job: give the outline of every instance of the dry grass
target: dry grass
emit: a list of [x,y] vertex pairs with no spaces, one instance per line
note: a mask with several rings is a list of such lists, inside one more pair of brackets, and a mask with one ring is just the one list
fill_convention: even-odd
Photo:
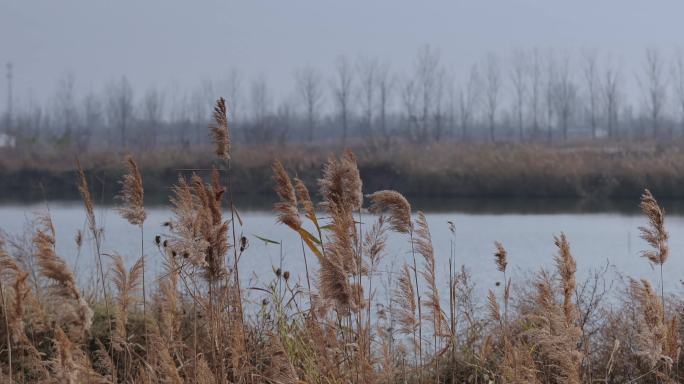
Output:
[[[501,243],[494,243],[494,262],[504,281],[501,293],[492,290],[484,297],[478,297],[465,267],[458,271],[452,257],[449,261],[449,287],[438,286],[437,275],[444,264],[437,256],[426,217],[421,211],[413,215],[408,201],[399,192],[382,190],[364,197],[356,156],[350,152],[326,160],[318,183],[321,199],[318,212],[304,180],[290,177],[282,162],[273,163],[276,219],[300,235],[307,283],[304,287],[287,271],[276,270],[274,280],[246,291],[239,286],[239,258],[248,251],[246,239],[235,236],[241,224],[229,191],[231,178],[215,168],[207,181],[198,175],[179,178],[173,189],[170,237],[155,236],[156,251],[165,264],[145,294],[145,247],[131,266],[115,254],[104,264],[99,243],[104,229],[98,227],[85,171],[79,168],[78,183],[91,236],[77,235],[78,248],[92,240],[101,282],[93,291],[80,289],[72,271],[56,251],[53,225],[48,213],[38,216],[28,248],[0,243],[0,287],[2,318],[0,325],[0,378],[7,383],[272,383],[508,383],[681,382],[680,321],[684,311],[684,299],[657,294],[649,280],[630,280],[609,300],[601,290],[604,274],[579,282],[569,240],[563,233],[556,237],[555,271],[540,270],[531,280],[513,281],[505,274],[514,262]],[[668,248],[663,209],[647,190],[641,201],[648,225],[641,232],[653,248],[643,253],[653,264],[664,265]],[[127,173],[122,182],[122,216],[144,231],[143,181],[135,161],[126,159]],[[226,105],[219,100],[211,130],[217,145],[217,163],[228,161]],[[389,230],[399,236],[412,261],[389,271],[383,259],[393,260],[386,247]],[[231,208],[232,217],[224,217],[223,204]],[[316,262],[308,265],[307,256],[314,255]],[[370,221],[365,212],[378,216]]]

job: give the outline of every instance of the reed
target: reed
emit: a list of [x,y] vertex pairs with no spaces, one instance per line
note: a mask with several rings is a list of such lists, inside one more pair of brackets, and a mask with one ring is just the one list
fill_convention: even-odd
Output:
[[[237,234],[241,219],[231,197],[229,172],[230,146],[225,100],[217,101],[211,132],[219,164],[206,171],[180,176],[172,188],[170,220],[164,224],[168,232],[153,237],[163,269],[145,283],[145,222],[149,226],[143,202],[142,171],[131,157],[126,159],[120,195],[122,217],[141,229],[141,254],[130,264],[113,250],[107,264],[100,259],[104,228],[99,228],[83,168],[76,175],[96,253],[95,287],[86,290],[58,252],[54,226],[49,214],[38,215],[25,243],[8,237],[0,245],[0,378],[7,383],[327,383],[509,383],[682,382],[680,321],[684,300],[674,293],[666,296],[661,276],[660,295],[649,280],[630,279],[603,281],[598,277],[583,281],[565,233],[552,238],[557,250],[550,261],[553,271],[541,270],[531,278],[510,274],[514,261],[501,243],[494,242],[494,265],[503,278],[503,288],[497,279],[473,283],[467,268],[457,266],[456,242],[457,224],[450,222],[451,248],[449,260],[442,260],[424,212],[412,213],[411,204],[399,192],[385,189],[365,195],[356,156],[348,150],[323,162],[317,196],[311,196],[304,180],[290,177],[284,161],[272,163],[275,196],[274,220],[294,231],[302,248],[307,283],[297,271],[282,269],[289,255],[282,241],[276,242],[282,256],[271,281],[252,280],[242,290],[238,269],[242,256],[264,261],[249,248],[248,234]],[[642,254],[661,269],[670,254],[664,212],[648,189],[640,202],[649,224],[639,230],[650,248]],[[448,287],[439,285],[448,267]],[[75,240],[79,249],[84,241],[82,233]]]

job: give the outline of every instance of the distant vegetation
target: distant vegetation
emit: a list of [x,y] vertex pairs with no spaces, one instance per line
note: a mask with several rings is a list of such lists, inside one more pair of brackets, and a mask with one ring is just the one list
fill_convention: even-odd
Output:
[[[10,102],[0,119],[0,129],[13,137],[17,147],[23,150],[37,149],[74,150],[80,153],[101,151],[171,149],[183,152],[210,143],[203,130],[209,122],[210,106],[218,95],[227,95],[234,142],[257,144],[310,143],[333,140],[344,145],[359,139],[385,148],[397,142],[409,141],[418,144],[449,141],[564,143],[579,139],[607,142],[644,139],[668,141],[684,137],[684,56],[648,48],[636,73],[628,73],[616,57],[598,51],[563,52],[541,49],[522,49],[499,55],[492,53],[461,73],[440,58],[439,50],[426,45],[417,53],[412,67],[404,71],[373,57],[349,58],[341,55],[327,71],[307,66],[295,70],[291,90],[274,90],[264,78],[249,79],[230,67],[190,89],[159,86],[145,90],[138,89],[123,76],[83,94],[78,92],[77,74],[68,74],[57,81],[55,94]],[[19,74],[23,68],[12,67]]]
[[[676,143],[644,141],[640,143],[616,143],[610,146],[591,142],[560,146],[552,146],[529,143],[477,143],[465,144],[446,142],[417,145],[410,142],[398,142],[388,148],[359,142],[349,143],[357,155],[360,172],[365,179],[364,193],[395,187],[411,198],[547,198],[586,199],[598,201],[609,199],[638,198],[645,185],[664,199],[684,198],[684,155]],[[0,150],[0,196],[9,201],[71,200],[79,198],[72,182],[75,171],[74,161],[77,157],[90,171],[96,199],[109,204],[118,187],[118,181],[124,171],[120,163],[121,152],[97,152],[27,151],[16,149]],[[279,159],[300,178],[310,184],[314,184],[329,153],[341,150],[339,145],[321,143],[312,145],[301,143],[284,145],[240,145],[233,151],[234,163],[232,172],[236,181],[232,192],[262,207],[271,199],[270,168],[274,159]],[[170,150],[132,151],[139,162],[148,187],[148,204],[167,203],[168,186],[174,184],[179,173],[189,176],[194,171],[205,176],[210,172],[212,161],[209,145],[185,151]]]
[[[158,236],[146,221],[144,201],[146,182],[135,159],[126,158],[118,196],[121,215],[140,231],[140,257],[130,266],[118,254],[105,255],[100,246],[105,229],[99,226],[88,173],[78,164],[77,187],[84,205],[88,233],[78,233],[75,240],[79,250],[93,257],[97,264],[92,284],[83,290],[63,258],[55,252],[55,229],[48,212],[38,216],[28,242],[3,241],[0,251],[0,380],[10,383],[420,383],[502,382],[511,383],[677,382],[682,380],[681,332],[682,298],[663,291],[662,273],[659,281],[606,278],[605,271],[591,271],[587,280],[576,280],[577,266],[567,237],[561,233],[554,239],[557,248],[554,271],[542,270],[529,279],[513,280],[508,273],[516,261],[508,257],[504,244],[492,243],[492,259],[501,275],[491,277],[487,297],[479,297],[467,270],[454,255],[437,259],[424,213],[413,211],[406,197],[391,189],[363,195],[371,179],[362,180],[356,156],[348,150],[325,161],[317,182],[319,199],[313,197],[312,184],[288,174],[298,172],[299,163],[291,163],[287,155],[272,164],[271,174],[276,220],[299,234],[303,252],[283,256],[303,258],[305,270],[296,272],[273,267],[273,280],[257,286],[244,286],[243,277],[250,272],[240,268],[240,258],[251,257],[248,239],[239,235],[242,221],[234,205],[233,187],[243,182],[233,171],[242,158],[232,150],[223,100],[216,105],[212,130],[215,145],[207,178],[196,173],[176,180],[171,192],[172,210],[168,236]],[[641,208],[645,216],[641,234],[650,247],[643,252],[644,260],[662,272],[670,253],[663,210],[648,189],[641,195]],[[409,258],[387,252],[388,232],[397,233]],[[144,270],[149,257],[161,257],[165,267],[157,277]],[[491,169],[506,162],[507,150],[488,155],[498,159]],[[449,273],[448,286],[438,286],[436,275]],[[408,150],[402,160],[408,163],[417,152]],[[433,161],[431,169],[442,173],[444,165]],[[563,168],[556,160],[538,166]],[[556,150],[544,156],[573,156]],[[363,221],[356,217],[366,210]]]

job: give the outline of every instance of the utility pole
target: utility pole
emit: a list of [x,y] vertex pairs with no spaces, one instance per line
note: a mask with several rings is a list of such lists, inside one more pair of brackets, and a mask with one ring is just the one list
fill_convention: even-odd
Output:
[[12,101],[13,97],[12,93],[13,65],[11,62],[7,62],[6,65],[7,90],[7,105],[6,128],[5,126],[6,131],[10,131],[12,123],[13,106]]

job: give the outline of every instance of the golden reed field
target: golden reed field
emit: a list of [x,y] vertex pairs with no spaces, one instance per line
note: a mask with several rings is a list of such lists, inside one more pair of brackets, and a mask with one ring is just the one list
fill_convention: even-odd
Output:
[[[37,215],[27,245],[3,243],[0,253],[0,376],[3,383],[538,383],[672,383],[682,381],[681,318],[684,313],[684,298],[664,291],[662,281],[622,279],[608,290],[600,273],[578,281],[570,240],[561,232],[556,238],[555,269],[541,270],[520,282],[510,278],[505,244],[493,243],[491,263],[496,263],[502,283],[484,297],[478,295],[466,269],[458,266],[459,260],[437,260],[424,213],[414,211],[399,191],[383,190],[364,196],[356,157],[350,150],[326,160],[316,186],[291,177],[280,161],[272,164],[276,219],[300,235],[302,253],[285,257],[304,258],[306,269],[296,282],[290,271],[275,270],[271,283],[249,289],[241,284],[240,257],[249,254],[247,238],[236,235],[242,220],[232,200],[232,186],[241,182],[231,172],[230,136],[224,99],[217,100],[210,132],[215,146],[214,168],[208,181],[198,175],[178,178],[170,196],[173,218],[166,224],[170,236],[150,236],[143,201],[145,184],[135,159],[127,156],[119,197],[121,215],[140,230],[140,258],[129,266],[120,255],[105,255],[100,247],[104,229],[97,220],[85,170],[78,166],[77,183],[84,204],[88,230],[75,238],[77,246],[92,242],[97,269],[94,283],[82,288],[62,256],[56,253],[55,232],[49,213]],[[643,251],[643,268],[668,266],[668,236],[662,208],[647,189],[640,200],[645,217],[641,235],[651,247]],[[394,256],[385,250],[390,231],[408,253],[410,261],[389,272],[380,266]],[[164,270],[154,275],[145,270],[146,258],[163,257]],[[448,268],[448,285],[438,286],[436,276]],[[372,214],[362,222],[358,218],[361,211]]]

